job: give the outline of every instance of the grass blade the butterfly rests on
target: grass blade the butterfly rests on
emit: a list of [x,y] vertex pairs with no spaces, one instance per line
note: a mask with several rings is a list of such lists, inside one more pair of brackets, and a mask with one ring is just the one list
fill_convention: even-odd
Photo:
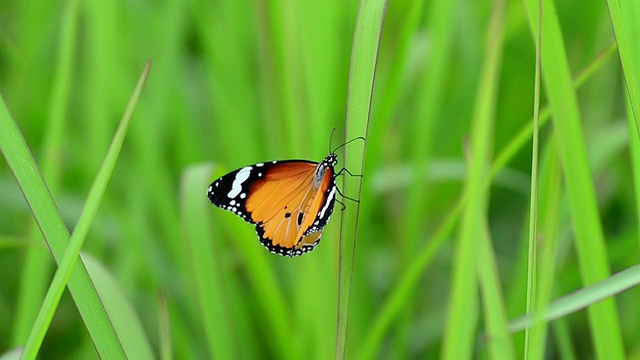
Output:
[[[359,7],[354,35],[350,70],[346,120],[346,141],[361,136],[367,137],[375,78],[375,73],[387,4],[387,0],[377,0],[371,1],[361,0]],[[348,205],[342,213],[341,224],[339,269],[338,320],[336,339],[336,359],[345,359],[346,349],[349,306],[354,265],[358,218],[360,203]],[[360,147],[354,145],[345,147],[344,166],[355,174],[362,174],[366,144]],[[345,175],[343,179],[342,192],[348,196],[360,197],[361,191],[362,178]]]

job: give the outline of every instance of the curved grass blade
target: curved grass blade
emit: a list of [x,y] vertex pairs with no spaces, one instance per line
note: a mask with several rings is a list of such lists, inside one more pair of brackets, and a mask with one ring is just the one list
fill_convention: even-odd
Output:
[[[581,310],[607,299],[629,289],[640,285],[640,265],[635,265],[615,274],[604,280],[564,296],[550,303],[545,313],[539,316],[546,321],[551,321]],[[539,320],[538,314],[534,312],[528,315],[520,317],[509,322],[509,331],[514,332],[520,331],[536,325]]]
[[67,282],[71,293],[100,356],[108,358],[125,358],[125,352],[87,272],[85,265],[74,267],[75,262],[90,224],[94,216],[114,165],[125,134],[127,126],[149,70],[150,62],[148,62],[121,123],[111,148],[88,196],[87,203],[78,223],[71,240],[54,202],[23,137],[5,105],[0,110],[0,123],[3,129],[0,136],[0,147],[19,184],[37,222],[56,260],[60,264],[28,340],[23,357],[28,360],[35,357]]

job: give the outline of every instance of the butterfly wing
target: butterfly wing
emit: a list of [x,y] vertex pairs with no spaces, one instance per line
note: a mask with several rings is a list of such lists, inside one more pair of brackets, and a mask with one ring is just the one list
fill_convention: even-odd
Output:
[[213,182],[209,188],[208,195],[213,204],[238,215],[246,221],[256,225],[256,231],[262,243],[272,252],[287,256],[301,255],[313,249],[322,237],[322,229],[326,224],[330,217],[335,199],[334,169],[335,160],[327,162],[328,158],[319,163],[302,160],[292,160],[252,165],[234,171]]

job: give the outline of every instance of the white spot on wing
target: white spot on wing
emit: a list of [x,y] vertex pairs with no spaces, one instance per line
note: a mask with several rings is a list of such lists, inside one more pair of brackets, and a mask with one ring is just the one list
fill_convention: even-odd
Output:
[[319,220],[320,219],[324,218],[325,214],[325,213],[332,202],[335,195],[336,188],[335,185],[334,185],[331,190],[323,207],[319,213],[318,216]]
[[228,197],[233,199],[238,196],[242,190],[242,184],[249,178],[251,171],[252,167],[251,166],[245,167],[241,169],[236,173],[235,178],[232,184],[231,189],[227,195]]

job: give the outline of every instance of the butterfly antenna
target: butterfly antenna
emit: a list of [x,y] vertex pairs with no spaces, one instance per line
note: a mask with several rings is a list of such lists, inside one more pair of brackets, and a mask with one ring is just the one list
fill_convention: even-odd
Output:
[[329,145],[329,151],[331,154],[331,150],[332,138],[335,131],[335,127],[333,127],[331,131]]
[[332,151],[332,153],[334,153],[341,148],[357,140],[362,140],[366,142],[366,140],[364,137],[360,136],[355,138],[354,138],[339,146],[337,148]]

